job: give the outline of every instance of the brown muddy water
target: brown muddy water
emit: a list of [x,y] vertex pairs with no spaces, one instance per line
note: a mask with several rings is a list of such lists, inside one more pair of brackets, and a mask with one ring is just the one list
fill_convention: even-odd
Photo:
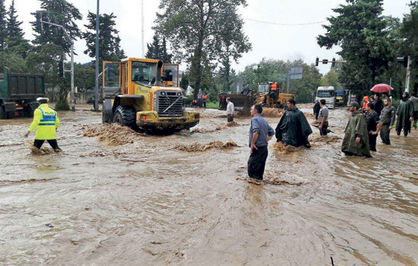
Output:
[[[183,132],[169,136],[150,136],[123,131],[119,137],[129,139],[123,144],[100,140],[100,136],[84,136],[87,129],[101,127],[101,114],[79,109],[75,112],[60,113],[62,124],[57,133],[59,145],[65,152],[32,155],[23,136],[29,124],[29,119],[0,120],[0,264],[79,264],[156,265],[176,264],[185,265],[331,265],[331,257],[336,265],[418,265],[418,131],[413,129],[412,135],[406,138],[391,134],[393,146],[385,146],[378,140],[377,151],[371,159],[344,156],[340,151],[341,139],[349,113],[342,109],[330,110],[330,125],[334,133],[326,139],[320,139],[317,128],[311,137],[312,149],[281,150],[270,142],[264,185],[256,185],[245,181],[247,160],[249,155],[248,140],[249,117],[236,119],[237,127],[227,127],[223,112],[215,110],[199,110],[203,113],[201,123],[191,132]],[[178,145],[208,144],[218,141],[224,143],[231,141],[239,145],[224,149],[210,149],[198,152],[188,152],[175,149]],[[280,118],[266,118],[274,128]]]

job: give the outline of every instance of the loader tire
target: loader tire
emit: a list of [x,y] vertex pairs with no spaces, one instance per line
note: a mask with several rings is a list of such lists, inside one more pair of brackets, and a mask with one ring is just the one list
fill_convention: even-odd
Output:
[[113,122],[116,123],[120,124],[120,125],[129,127],[135,130],[137,129],[136,120],[136,113],[134,109],[132,107],[118,106],[114,114],[113,118]]

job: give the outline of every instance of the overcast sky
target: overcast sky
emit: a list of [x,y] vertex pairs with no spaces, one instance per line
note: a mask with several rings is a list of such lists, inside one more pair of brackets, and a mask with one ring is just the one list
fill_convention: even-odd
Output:
[[[245,22],[244,30],[253,46],[252,51],[243,55],[238,64],[233,65],[235,69],[240,71],[250,64],[259,62],[262,58],[288,60],[302,59],[309,64],[314,62],[316,57],[331,59],[336,56],[337,48],[330,50],[320,48],[316,41],[316,37],[325,32],[321,25],[329,16],[333,14],[331,10],[346,2],[343,0],[247,0],[248,6],[239,10]],[[100,13],[113,13],[117,16],[116,24],[121,40],[121,45],[128,57],[140,57],[142,49],[141,42],[141,0],[100,0]],[[33,39],[33,33],[29,22],[35,19],[30,13],[40,9],[40,0],[15,0],[15,6],[17,10],[18,20],[23,22],[23,28],[27,39]],[[153,32],[152,28],[158,9],[159,0],[144,0],[144,13],[145,45],[152,41]],[[409,12],[408,4],[411,0],[384,0],[384,14],[402,18],[404,14]],[[96,12],[96,0],[69,0],[73,5],[79,9],[83,16],[83,21],[79,23],[80,29],[84,31],[88,12]],[[82,52],[86,49],[86,44],[82,39],[75,43],[77,55],[75,60],[82,63],[90,61],[89,57]],[[327,73],[331,65],[324,65],[319,67],[321,73]],[[8,9],[12,0],[6,0],[5,4]]]

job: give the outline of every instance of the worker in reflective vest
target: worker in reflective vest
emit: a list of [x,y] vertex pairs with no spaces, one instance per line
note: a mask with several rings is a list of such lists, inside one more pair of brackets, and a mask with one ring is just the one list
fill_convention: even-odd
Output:
[[46,139],[56,153],[57,152],[61,151],[57,143],[56,136],[56,130],[59,126],[60,122],[56,111],[49,107],[47,103],[49,98],[38,97],[37,101],[40,105],[34,112],[34,116],[33,121],[24,137],[28,137],[31,132],[36,129],[34,144],[36,148],[40,149]]
[[270,90],[270,102],[271,100],[270,104],[273,108],[276,103],[277,103],[278,97],[277,98],[278,94],[277,82],[273,82],[271,87]]
[[370,102],[369,96],[365,95],[363,98],[362,105],[362,110],[364,111],[366,110],[368,105]]

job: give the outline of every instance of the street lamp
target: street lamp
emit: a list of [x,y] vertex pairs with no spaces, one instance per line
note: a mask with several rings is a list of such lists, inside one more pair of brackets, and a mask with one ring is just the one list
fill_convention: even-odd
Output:
[[95,72],[95,100],[94,107],[95,111],[98,111],[98,97],[99,77],[99,0],[97,0],[97,4],[96,23],[96,39],[95,43],[96,47],[96,53]]
[[[71,92],[70,96],[71,100],[71,107],[72,111],[75,111],[75,105],[74,86],[74,45],[73,41],[70,36],[62,25],[50,22],[44,21],[42,19],[42,11],[38,11],[36,12],[37,16],[37,23],[39,22],[41,26],[41,30],[43,28],[42,25],[43,23],[58,27],[62,29],[66,38],[71,44],[71,71],[70,69],[71,75]],[[64,72],[66,71],[64,68]]]

